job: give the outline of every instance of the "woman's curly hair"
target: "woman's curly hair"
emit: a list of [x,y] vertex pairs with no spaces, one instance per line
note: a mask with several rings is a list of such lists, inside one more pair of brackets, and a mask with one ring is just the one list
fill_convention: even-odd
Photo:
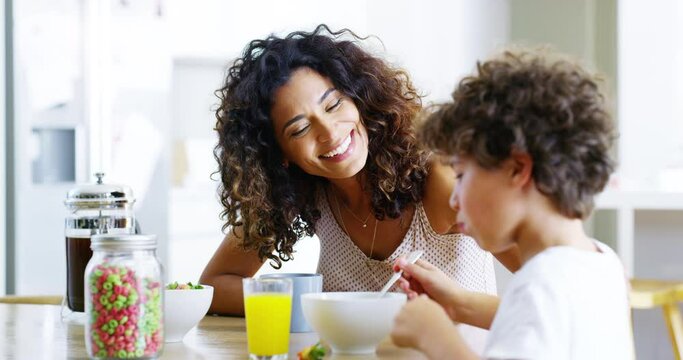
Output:
[[406,206],[421,200],[428,169],[425,152],[418,147],[413,125],[414,118],[421,108],[421,99],[405,71],[393,67],[362,49],[356,42],[362,39],[349,30],[332,31],[325,25],[319,25],[313,32],[294,32],[284,37],[272,36],[250,42],[242,54],[228,70],[224,84],[216,93],[221,101],[216,113],[219,141],[214,150],[221,178],[219,193],[223,209],[220,216],[226,221],[222,228],[243,226],[242,246],[246,249],[258,250],[260,259],[270,258],[272,267],[279,268],[282,262],[292,259],[293,245],[304,235],[313,236],[316,221],[321,217],[316,205],[316,189],[328,180],[307,174],[293,164],[287,168],[283,166],[283,155],[276,141],[270,114],[275,91],[286,83],[294,70],[307,67],[330,79],[338,91],[351,98],[358,109],[369,138],[369,155],[364,170],[364,189],[370,193],[374,215],[378,218],[397,218]]
[[535,50],[516,49],[484,63],[478,63],[476,75],[464,78],[452,95],[453,102],[443,106],[429,116],[421,127],[419,137],[429,147],[450,154],[471,156],[484,168],[494,168],[510,157],[512,150],[529,153],[533,161],[532,177],[537,188],[552,200],[561,213],[571,218],[586,218],[594,207],[593,196],[603,190],[615,166],[608,153],[615,137],[611,117],[606,109],[605,100],[598,87],[598,79],[573,62],[541,49]]

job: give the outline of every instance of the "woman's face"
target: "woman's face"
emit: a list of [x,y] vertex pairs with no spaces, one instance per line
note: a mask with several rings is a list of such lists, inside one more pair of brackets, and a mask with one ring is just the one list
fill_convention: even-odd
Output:
[[293,72],[289,80],[274,92],[274,102],[271,111],[275,135],[284,155],[285,161],[295,164],[308,174],[334,179],[348,178],[357,174],[365,165],[368,154],[368,139],[366,130],[360,120],[359,112],[353,101],[335,88],[331,81],[309,68],[300,68]]

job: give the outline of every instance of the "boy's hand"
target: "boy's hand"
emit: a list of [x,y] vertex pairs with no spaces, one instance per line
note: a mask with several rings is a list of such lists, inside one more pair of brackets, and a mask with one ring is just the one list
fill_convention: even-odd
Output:
[[394,320],[394,326],[391,333],[392,340],[397,346],[404,347],[411,347],[419,350],[427,354],[430,358],[434,358],[434,351],[443,349],[444,345],[450,342],[459,335],[455,326],[449,319],[443,308],[423,294],[408,302]]
[[402,268],[403,272],[402,278],[399,281],[399,286],[407,295],[409,300],[415,299],[421,294],[425,294],[442,306],[448,315],[452,320],[456,320],[454,305],[457,298],[464,290],[460,288],[445,274],[440,270],[424,260],[419,260],[414,264],[407,263],[404,258],[399,258],[394,265],[395,272]]

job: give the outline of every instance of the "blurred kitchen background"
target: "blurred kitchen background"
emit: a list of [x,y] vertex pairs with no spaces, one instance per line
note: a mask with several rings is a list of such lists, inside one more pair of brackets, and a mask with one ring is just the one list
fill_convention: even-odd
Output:
[[[64,197],[77,184],[94,181],[93,172],[106,172],[105,182],[131,185],[136,198],[135,211],[144,232],[159,234],[159,252],[168,280],[195,281],[222,238],[220,208],[211,174],[217,169],[213,154],[216,97],[212,93],[221,85],[225,69],[251,39],[298,30],[311,30],[319,23],[327,23],[334,29],[346,27],[361,35],[377,35],[366,44],[391,62],[407,69],[420,89],[427,94],[426,103],[446,100],[460,78],[474,69],[476,62],[509,43],[550,44],[604,74],[621,137],[613,152],[621,165],[607,192],[599,198],[597,213],[586,223],[590,231],[617,250],[630,277],[683,280],[683,2],[676,0],[583,0],[561,1],[531,0],[349,0],[342,2],[310,0],[248,0],[3,0],[0,8],[5,56],[0,58],[0,77],[4,83],[0,104],[4,120],[0,129],[0,210],[0,294],[64,294],[65,288]],[[633,313],[638,357],[645,359],[673,359],[661,312],[640,310]],[[312,238],[299,242],[295,261],[285,264],[283,272],[315,272],[319,244]],[[499,290],[503,290],[510,274],[498,266]],[[267,264],[261,272],[274,271]]]

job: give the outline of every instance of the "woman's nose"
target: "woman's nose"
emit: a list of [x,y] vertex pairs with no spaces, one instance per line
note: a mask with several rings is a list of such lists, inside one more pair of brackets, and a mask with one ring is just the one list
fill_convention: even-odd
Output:
[[317,123],[318,125],[318,133],[317,135],[318,141],[323,142],[321,143],[333,142],[337,139],[336,128],[336,124],[334,121],[330,121],[326,119],[318,119]]

